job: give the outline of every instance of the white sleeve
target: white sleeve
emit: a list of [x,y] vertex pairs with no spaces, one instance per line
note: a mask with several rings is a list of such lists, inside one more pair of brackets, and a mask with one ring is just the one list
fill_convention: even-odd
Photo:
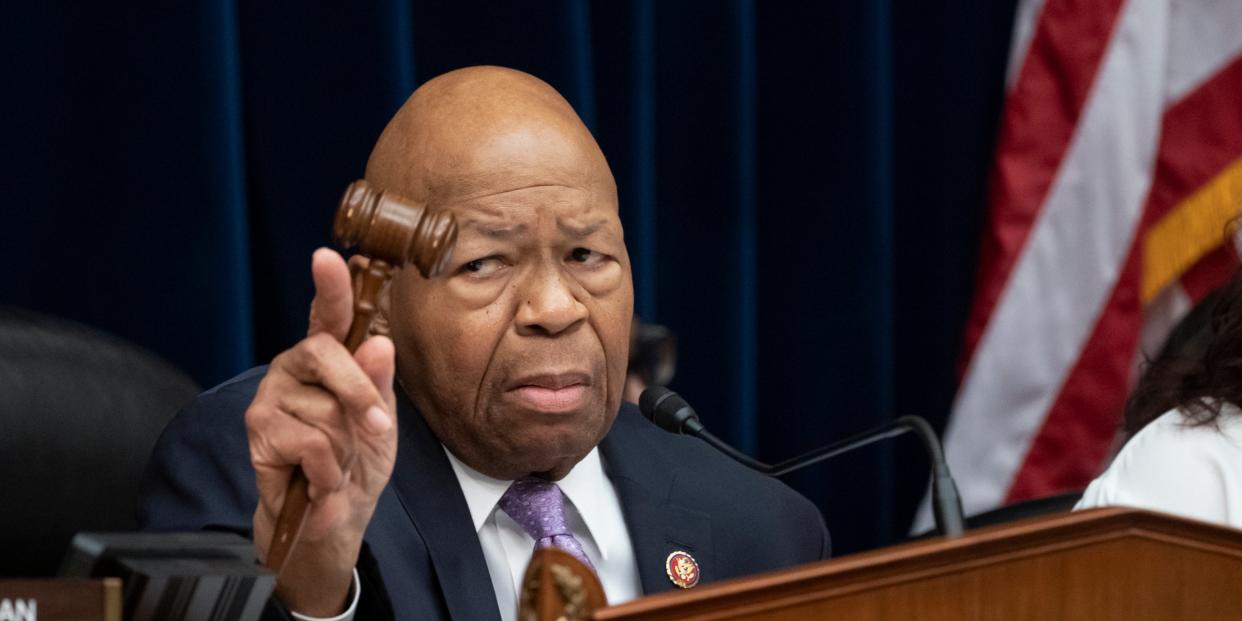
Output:
[[1109,506],[1127,506],[1174,514],[1205,521],[1238,526],[1242,518],[1242,479],[1236,471],[1242,468],[1242,447],[1227,433],[1211,425],[1192,426],[1185,423],[1180,413],[1172,411],[1149,423],[1124,446],[1107,470],[1090,484],[1075,509]]
[[350,591],[353,595],[348,597],[351,601],[347,609],[339,615],[329,618],[313,617],[300,614],[291,610],[290,614],[295,621],[352,621],[356,611],[359,599],[360,591],[360,580],[356,567],[353,572],[353,577]]

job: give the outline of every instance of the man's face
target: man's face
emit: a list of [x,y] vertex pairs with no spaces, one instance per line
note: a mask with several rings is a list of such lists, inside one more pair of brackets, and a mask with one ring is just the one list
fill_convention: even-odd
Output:
[[460,231],[451,264],[441,276],[425,280],[413,269],[402,270],[393,281],[388,321],[397,350],[399,378],[439,439],[459,458],[487,475],[508,479],[541,472],[558,479],[606,434],[617,412],[626,369],[633,301],[631,275],[610,174],[554,148],[545,162],[538,154],[549,146],[528,135],[499,143],[499,149],[521,148],[521,157],[485,151],[463,168],[479,171],[465,193],[442,204],[456,215]]

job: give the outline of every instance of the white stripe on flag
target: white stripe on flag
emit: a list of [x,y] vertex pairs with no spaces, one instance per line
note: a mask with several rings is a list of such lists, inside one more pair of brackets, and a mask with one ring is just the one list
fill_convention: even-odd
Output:
[[1169,56],[1165,102],[1170,104],[1179,100],[1219,71],[1242,51],[1242,0],[1171,0],[1170,17]]

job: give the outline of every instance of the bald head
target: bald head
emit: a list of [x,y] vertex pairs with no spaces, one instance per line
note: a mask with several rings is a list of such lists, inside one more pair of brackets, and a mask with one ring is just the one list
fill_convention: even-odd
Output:
[[415,91],[385,128],[367,162],[366,177],[372,183],[418,201],[443,206],[486,193],[547,184],[588,187],[601,194],[612,195],[614,206],[616,189],[612,174],[595,140],[567,101],[548,84],[529,74],[507,68],[484,66],[456,70],[432,79]]

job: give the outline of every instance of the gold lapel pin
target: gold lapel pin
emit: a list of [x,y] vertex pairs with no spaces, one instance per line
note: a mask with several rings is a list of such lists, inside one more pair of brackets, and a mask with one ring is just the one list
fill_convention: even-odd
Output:
[[666,559],[665,565],[666,573],[672,583],[683,589],[689,589],[698,584],[700,577],[700,570],[697,561],[687,552],[679,550],[670,553]]

